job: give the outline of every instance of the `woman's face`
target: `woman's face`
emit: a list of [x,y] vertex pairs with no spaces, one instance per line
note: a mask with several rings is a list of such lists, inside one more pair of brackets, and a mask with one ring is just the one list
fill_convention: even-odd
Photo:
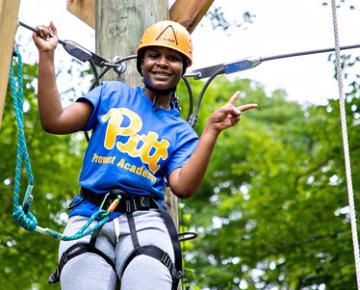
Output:
[[160,90],[164,90],[176,87],[181,79],[183,70],[183,58],[181,54],[171,49],[162,47],[151,47],[145,50],[143,61],[141,63],[141,70],[145,83],[151,86],[156,89]]

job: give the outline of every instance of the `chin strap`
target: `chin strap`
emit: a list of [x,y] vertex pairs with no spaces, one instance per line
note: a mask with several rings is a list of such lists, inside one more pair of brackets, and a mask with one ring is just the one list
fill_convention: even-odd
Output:
[[155,93],[155,97],[153,103],[152,109],[156,112],[161,108],[157,105],[158,95],[169,95],[171,96],[170,103],[171,107],[174,107],[181,111],[181,109],[179,105],[179,100],[176,94],[176,89],[177,87],[170,88],[165,90],[161,90],[157,89],[146,83],[145,82],[145,87],[154,93]]

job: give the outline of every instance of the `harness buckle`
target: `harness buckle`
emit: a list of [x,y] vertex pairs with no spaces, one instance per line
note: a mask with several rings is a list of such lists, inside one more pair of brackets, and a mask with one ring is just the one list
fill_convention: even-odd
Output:
[[172,262],[170,258],[166,252],[164,252],[163,255],[160,260],[169,270],[170,268],[170,267],[172,264]]
[[149,200],[145,198],[147,197],[142,196],[141,198],[140,196],[140,206],[144,208],[145,207],[149,206],[150,205],[145,202]]
[[180,280],[181,279],[183,275],[183,271],[181,270],[178,271],[177,270],[174,276],[176,280],[177,279]]

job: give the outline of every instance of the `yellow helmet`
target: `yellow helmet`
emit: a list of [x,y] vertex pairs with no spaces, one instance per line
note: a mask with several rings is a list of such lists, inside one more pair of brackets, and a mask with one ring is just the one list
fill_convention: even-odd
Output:
[[140,41],[138,48],[137,47],[138,62],[139,64],[140,60],[141,54],[144,48],[153,46],[157,46],[169,48],[174,50],[182,54],[187,59],[186,66],[190,66],[192,63],[192,42],[190,34],[185,27],[178,23],[173,21],[165,20],[156,23],[148,27],[145,31]]

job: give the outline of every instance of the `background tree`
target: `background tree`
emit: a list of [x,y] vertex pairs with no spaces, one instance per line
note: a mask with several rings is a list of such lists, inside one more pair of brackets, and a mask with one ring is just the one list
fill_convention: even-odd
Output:
[[[207,286],[213,289],[287,289],[344,289],[356,289],[356,283],[349,221],[339,118],[338,101],[330,101],[328,106],[314,106],[302,107],[296,103],[287,101],[284,92],[277,91],[270,97],[266,96],[261,86],[250,81],[228,81],[222,78],[211,86],[202,114],[204,116],[215,107],[225,102],[226,96],[231,95],[234,90],[241,89],[243,96],[241,103],[256,102],[260,104],[260,111],[243,114],[240,126],[227,131],[220,137],[206,178],[200,190],[192,200],[184,202],[184,220],[201,234],[199,239],[194,242],[187,256],[187,266],[194,269],[194,275],[189,279],[189,283],[201,287]],[[359,120],[359,103],[358,90],[352,89],[347,107],[353,176],[359,175],[358,161],[360,141],[358,132]],[[359,181],[355,181],[354,188],[359,188]]]
[[[220,77],[212,83],[204,97],[198,127],[200,133],[207,116],[215,108],[225,103],[235,90],[240,90],[242,96],[238,103],[255,102],[261,104],[258,111],[245,113],[239,126],[226,131],[221,135],[204,182],[195,197],[182,203],[182,222],[184,227],[195,229],[200,235],[197,240],[185,244],[186,289],[239,289],[270,289],[274,287],[281,289],[324,289],[324,285],[329,289],[356,289],[355,276],[343,165],[342,149],[337,101],[330,101],[328,106],[301,106],[297,103],[287,101],[284,91],[275,91],[268,97],[260,84],[247,80],[230,81]],[[37,66],[25,65],[24,70],[26,103],[25,110],[25,129],[35,178],[34,201],[32,212],[37,216],[40,225],[59,230],[63,229],[65,201],[75,195],[78,189],[77,179],[82,161],[82,155],[85,144],[82,135],[56,136],[44,133],[39,125],[34,86]],[[4,226],[0,234],[0,256],[1,262],[0,279],[5,289],[48,289],[47,276],[55,269],[57,256],[57,241],[35,233],[28,233],[19,228],[11,219],[16,136],[15,122],[11,104],[7,99],[0,142],[1,152],[6,152],[1,163],[1,200],[4,210],[0,212],[0,220]],[[353,177],[359,174],[359,94],[357,82],[355,80],[349,90],[347,106]],[[187,113],[186,89],[182,84],[179,89],[184,117]],[[200,81],[191,83],[197,93],[204,84]],[[354,178],[355,192],[359,187],[359,180]]]
[[[84,139],[78,135],[64,136],[56,136],[45,133],[40,125],[34,85],[36,85],[37,65],[24,65],[24,89],[25,103],[24,108],[25,112],[24,121],[25,133],[33,171],[35,183],[33,192],[34,200],[31,211],[37,218],[41,226],[62,231],[65,221],[64,209],[66,200],[74,196],[78,189],[77,179],[82,162],[82,156],[84,145]],[[13,221],[11,216],[13,208],[13,192],[16,155],[17,131],[12,105],[10,90],[6,102],[4,117],[0,138],[0,152],[2,152],[2,161],[0,165],[0,202],[2,206],[0,213],[1,228],[0,235],[0,274],[1,288],[8,289],[48,289],[47,276],[54,271],[56,266],[58,241],[36,233],[30,233],[23,230]],[[26,177],[25,170],[23,170],[21,192],[22,196],[26,189]]]
[[[206,177],[199,191],[192,199],[181,202],[183,229],[194,229],[200,234],[197,240],[185,243],[185,289],[340,289],[356,289],[356,284],[347,201],[338,104],[337,100],[330,100],[327,106],[311,105],[305,106],[286,100],[286,93],[279,90],[267,95],[260,84],[247,80],[232,81],[219,77],[210,86],[204,98],[197,129],[200,134],[206,118],[213,109],[225,103],[235,90],[243,92],[239,103],[256,102],[260,104],[260,110],[245,113],[239,126],[223,132],[219,140]],[[62,231],[65,219],[65,202],[78,192],[78,179],[85,143],[82,135],[56,136],[44,133],[39,124],[35,92],[37,69],[35,65],[25,65],[24,69],[26,105],[25,110],[25,130],[35,178],[34,200],[32,211],[37,217],[40,225]],[[16,129],[11,100],[8,96],[0,138],[0,152],[4,152],[0,164],[0,201],[4,208],[0,212],[1,229],[0,234],[0,288],[12,290],[48,289],[47,276],[55,269],[57,257],[57,240],[34,233],[28,233],[19,228],[11,219],[16,149]],[[355,205],[359,208],[359,178],[360,141],[359,76],[355,73],[345,73],[347,84],[347,115],[355,197]],[[183,109],[182,115],[186,118],[188,106],[185,87],[181,85],[178,91]],[[345,67],[357,67],[359,59],[350,55],[344,55]],[[196,92],[200,92],[203,82],[195,81],[191,83]],[[22,183],[22,194],[27,186]],[[70,76],[77,72],[69,70]],[[50,288],[57,289],[58,285]]]

